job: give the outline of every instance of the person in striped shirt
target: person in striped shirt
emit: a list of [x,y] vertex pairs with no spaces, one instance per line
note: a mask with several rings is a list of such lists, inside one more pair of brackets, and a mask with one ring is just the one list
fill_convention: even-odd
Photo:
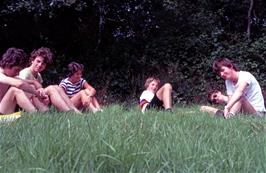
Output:
[[95,88],[93,88],[83,77],[82,79],[82,74],[84,70],[84,65],[76,62],[71,62],[68,66],[68,73],[69,71],[68,77],[62,80],[59,85],[65,92],[70,98],[70,99],[75,106],[79,109],[91,110],[92,112],[102,111],[97,99],[95,96],[96,92]]

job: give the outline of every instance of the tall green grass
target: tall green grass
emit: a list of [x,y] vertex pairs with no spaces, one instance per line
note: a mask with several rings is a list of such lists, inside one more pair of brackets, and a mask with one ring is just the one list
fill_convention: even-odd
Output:
[[198,111],[197,106],[189,108],[176,107],[173,113],[151,110],[142,115],[136,107],[128,110],[120,106],[114,105],[107,108],[102,112],[94,114],[88,113],[81,115],[70,113],[59,113],[55,112],[42,114],[25,114],[17,121],[7,124],[0,124],[0,172],[47,172],[51,173],[70,172],[130,172],[134,173],[147,172],[262,172],[266,172],[266,118],[256,118],[245,116],[236,117],[226,120],[209,116]]

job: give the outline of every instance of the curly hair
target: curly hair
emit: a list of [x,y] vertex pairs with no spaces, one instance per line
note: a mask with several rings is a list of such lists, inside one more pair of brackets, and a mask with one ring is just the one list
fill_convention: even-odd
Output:
[[73,74],[80,70],[83,71],[84,69],[84,65],[76,62],[71,62],[68,66],[68,77],[72,76]]
[[30,58],[30,61],[32,61],[38,56],[42,57],[44,59],[44,63],[47,64],[47,65],[52,63],[54,56],[50,49],[46,47],[42,47],[36,50],[32,51]]
[[27,62],[28,62],[26,53],[21,49],[12,47],[8,49],[6,49],[8,50],[4,53],[0,62],[0,67],[5,68],[10,68],[15,66],[19,66],[19,67],[23,68],[27,66]]

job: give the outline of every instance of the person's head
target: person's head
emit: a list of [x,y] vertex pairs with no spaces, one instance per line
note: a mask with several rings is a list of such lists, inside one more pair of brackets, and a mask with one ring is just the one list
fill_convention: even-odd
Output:
[[232,72],[240,71],[238,69],[229,59],[225,58],[220,58],[216,60],[215,60],[212,67],[213,71],[214,72],[224,79],[230,79],[232,76]]
[[214,104],[212,103],[216,104],[223,103],[223,100],[221,91],[217,90],[212,90],[214,91],[210,91],[207,96],[207,99],[209,103]]
[[152,91],[152,92],[156,92],[157,91],[160,84],[160,80],[158,78],[154,77],[148,77],[150,78],[146,79],[145,85],[144,85],[146,89]]
[[75,81],[78,81],[82,76],[82,75],[84,68],[83,64],[82,64],[75,62],[71,62],[68,66],[68,77]]
[[15,48],[11,47],[13,48],[6,49],[8,50],[4,53],[0,62],[0,67],[2,67],[4,69],[8,76],[13,76],[11,77],[18,75],[19,71],[23,68],[26,67],[28,60],[27,62],[27,57],[25,52],[21,49]]
[[44,47],[42,47],[36,50],[32,51],[30,58],[31,65],[32,69],[33,70],[37,72],[39,72],[43,71],[46,67],[48,65],[52,63],[53,59],[53,53],[49,50],[51,49]]

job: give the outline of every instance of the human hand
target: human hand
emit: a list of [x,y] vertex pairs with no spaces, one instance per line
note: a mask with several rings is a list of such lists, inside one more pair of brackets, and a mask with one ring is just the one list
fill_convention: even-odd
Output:
[[90,97],[91,95],[91,91],[88,89],[83,90],[85,91],[86,95]]
[[225,119],[229,118],[229,109],[226,105],[224,108],[224,117]]
[[42,101],[45,105],[49,105],[50,101],[50,100],[48,96],[46,98],[42,99]]
[[46,99],[48,98],[49,100],[49,98],[47,94],[45,92],[43,88],[39,88],[37,91],[36,96],[39,97],[37,98],[41,100]]

